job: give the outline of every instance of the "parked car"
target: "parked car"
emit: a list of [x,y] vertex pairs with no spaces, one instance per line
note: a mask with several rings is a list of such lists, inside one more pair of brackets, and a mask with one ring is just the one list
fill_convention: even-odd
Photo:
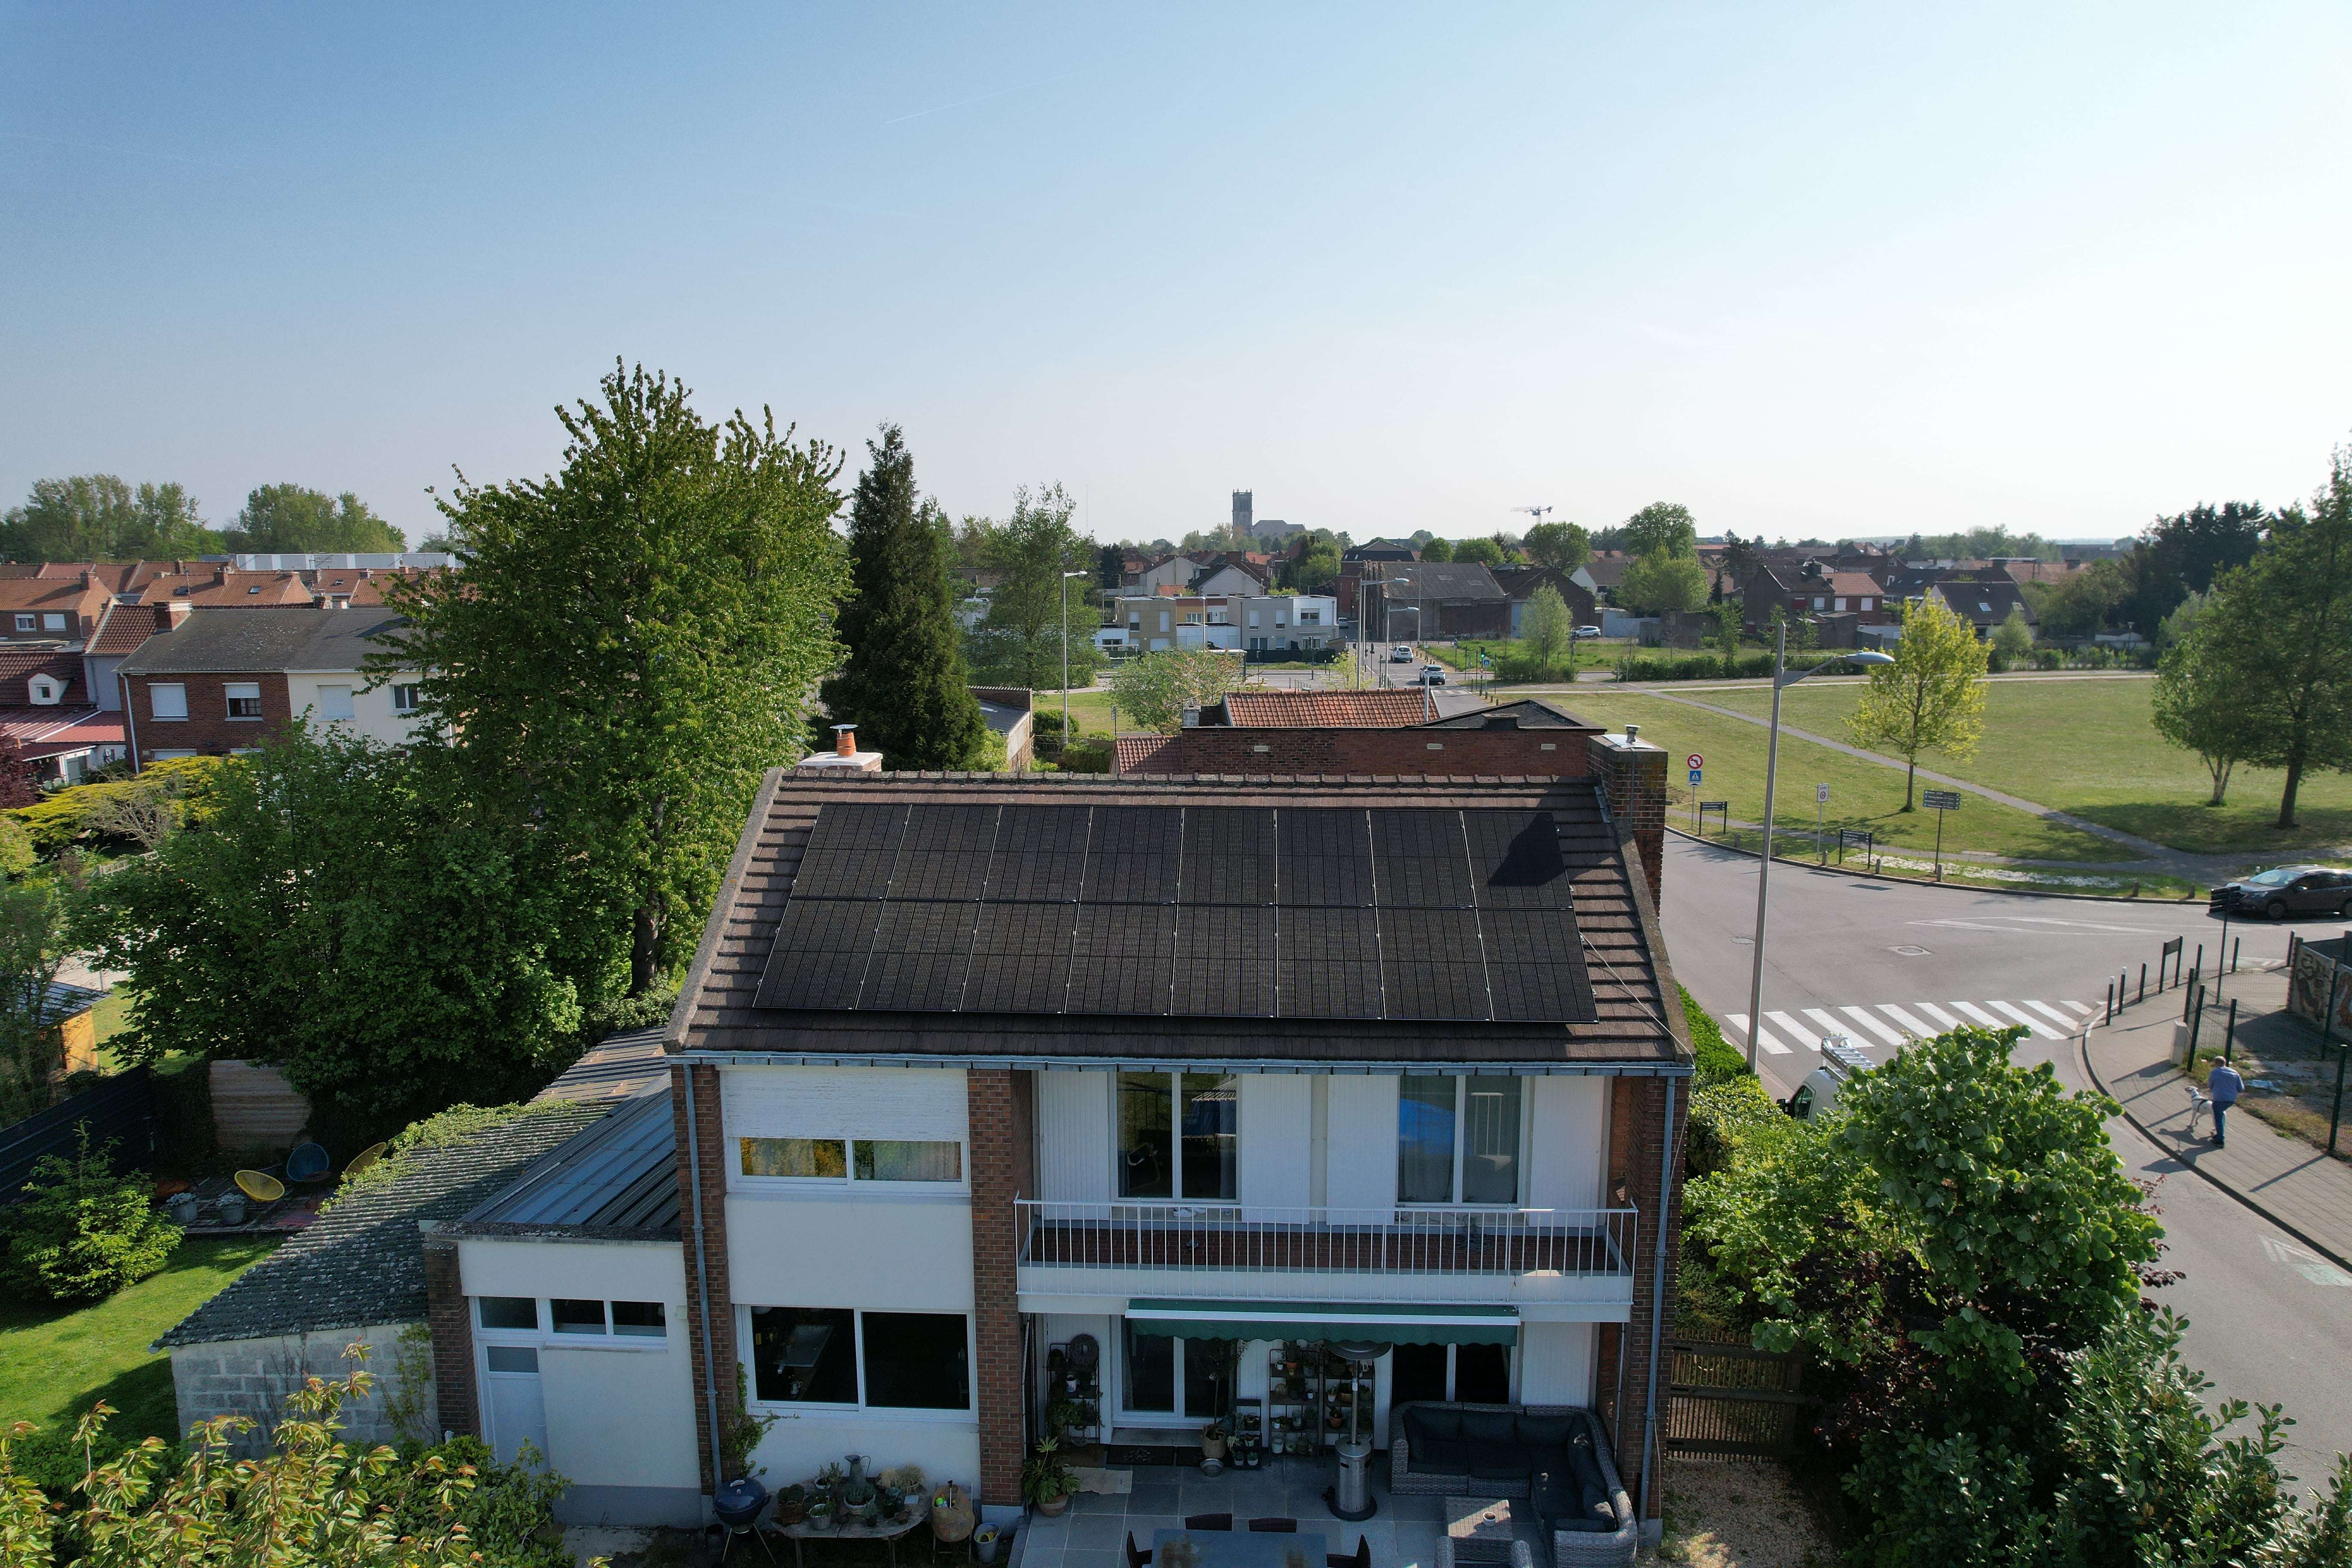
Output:
[[1422,668],[1421,677],[1423,684],[1442,686],[1446,684],[1446,674],[1444,667],[1437,664],[1428,664]]
[[2352,919],[2352,869],[2300,864],[2270,869],[2214,888],[2208,908],[2214,912],[2227,911],[2243,918],[2284,919],[2290,915],[2336,915]]
[[1575,627],[1572,634],[1574,638],[1579,640],[1598,639],[1603,635],[1599,626],[1586,625]]
[[1821,1045],[1822,1061],[1782,1104],[1789,1114],[1801,1121],[1825,1115],[1833,1109],[1842,1088],[1872,1069],[1873,1064],[1842,1035],[1826,1036]]
[[1399,663],[1411,663],[1413,657],[1412,647],[1408,645],[1397,645],[1392,648],[1389,658],[1389,662]]

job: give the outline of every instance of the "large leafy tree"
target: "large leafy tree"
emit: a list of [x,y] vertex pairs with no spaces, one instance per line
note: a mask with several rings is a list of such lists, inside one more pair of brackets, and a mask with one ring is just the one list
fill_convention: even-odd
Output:
[[346,491],[336,497],[289,483],[256,488],[249,495],[235,523],[223,533],[223,542],[231,551],[260,552],[398,552],[407,548],[404,535],[378,516],[353,493]]
[[2158,733],[2172,743],[2195,752],[2209,770],[2212,784],[2209,805],[2221,806],[2234,765],[2264,745],[2259,705],[2246,701],[2215,647],[2220,639],[2218,622],[2200,613],[2162,657],[2152,696],[2152,721]]
[[567,972],[593,1002],[618,982],[641,995],[689,953],[762,773],[801,756],[816,682],[836,661],[831,618],[848,575],[832,529],[838,461],[827,447],[736,416],[714,426],[693,411],[686,386],[662,374],[617,368],[603,380],[601,400],[558,412],[571,442],[558,475],[496,487],[460,485],[442,505],[467,572],[398,584],[389,595],[412,619],[407,648],[383,666],[423,668],[421,717],[449,737],[474,796],[534,830],[541,876],[562,892],[553,931]]
[[1661,549],[1644,553],[1628,566],[1614,595],[1615,601],[1625,607],[1644,612],[1695,609],[1706,601],[1709,588],[1708,574],[1694,555],[1670,553]]
[[1893,664],[1874,667],[1848,727],[1856,744],[1887,750],[1906,762],[1906,812],[1915,809],[1916,763],[1922,751],[1934,751],[1957,759],[1969,755],[1980,737],[1986,700],[1982,678],[1987,670],[1989,650],[1968,621],[1930,595],[1906,605]]
[[1673,557],[1696,557],[1696,523],[1689,509],[1678,503],[1653,502],[1630,516],[1619,530],[1625,552],[1637,558],[1661,553]]
[[1283,585],[1306,593],[1317,592],[1328,587],[1338,578],[1341,563],[1341,545],[1326,531],[1318,531],[1305,550],[1286,563],[1282,571]]
[[1244,661],[1238,655],[1202,648],[1171,648],[1149,653],[1122,662],[1113,668],[1110,685],[1112,703],[1141,728],[1172,734],[1180,728],[1183,710],[1214,703],[1244,683]]
[[1091,684],[1099,661],[1093,638],[1102,621],[1087,598],[1096,551],[1071,525],[1075,505],[1059,484],[1017,490],[1013,516],[984,532],[988,565],[1003,575],[990,596],[988,613],[973,635],[970,658],[974,671],[985,683],[1055,690],[1062,687],[1066,667],[1072,686]]
[[104,967],[128,971],[135,997],[127,1055],[150,1061],[171,1052],[283,1062],[292,1082],[361,1126],[389,1127],[455,1101],[527,1092],[562,1065],[582,1018],[573,984],[562,973],[566,889],[550,877],[530,825],[475,799],[449,751],[434,742],[402,751],[336,732],[318,739],[298,731],[211,776],[200,824],[168,835],[156,851],[93,880],[79,935],[100,949]]
[[219,549],[222,537],[203,524],[195,500],[178,483],[142,483],[134,488],[115,475],[100,474],[35,481],[26,504],[9,510],[0,526],[0,552],[16,561],[78,561],[192,557]]
[[1457,542],[1452,546],[1452,560],[1460,563],[1475,563],[1492,567],[1504,564],[1508,557],[1501,544],[1494,538],[1471,538]]
[[985,721],[969,686],[937,526],[918,504],[911,457],[898,426],[885,426],[879,442],[868,442],[870,461],[854,493],[849,536],[852,592],[841,607],[835,629],[848,654],[842,669],[823,687],[825,705],[837,721],[857,723],[863,747],[882,752],[887,765],[908,770],[961,770],[979,766],[989,737]]
[[2293,828],[2299,785],[2310,768],[2352,768],[2352,449],[2337,448],[2326,483],[2307,510],[2290,506],[2273,518],[2268,539],[2248,565],[2219,578],[2212,601],[2198,616],[2195,633],[2214,674],[2243,710],[2252,743],[2242,760],[2284,770],[2277,827]]
[[1560,594],[1548,583],[1538,587],[1528,597],[1523,618],[1521,652],[1528,663],[1545,672],[1560,667],[1573,648],[1573,619]]
[[1522,543],[1532,562],[1570,574],[1590,561],[1591,542],[1588,531],[1575,522],[1564,521],[1541,521],[1528,530]]

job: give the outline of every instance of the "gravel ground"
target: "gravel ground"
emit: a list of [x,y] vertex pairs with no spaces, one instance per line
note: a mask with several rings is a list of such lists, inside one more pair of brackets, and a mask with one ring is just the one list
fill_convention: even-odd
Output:
[[1824,1568],[1835,1560],[1830,1542],[1784,1468],[1773,1461],[1675,1459],[1667,1468],[1666,1540],[1653,1562],[1689,1564],[1694,1568]]

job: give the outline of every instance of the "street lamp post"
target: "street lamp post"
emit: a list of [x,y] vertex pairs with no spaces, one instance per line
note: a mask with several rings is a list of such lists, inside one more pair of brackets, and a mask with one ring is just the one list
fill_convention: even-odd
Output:
[[1771,714],[1768,742],[1768,763],[1763,816],[1763,837],[1756,922],[1753,942],[1750,1007],[1748,1016],[1747,1058],[1751,1073],[1756,1067],[1762,1018],[1761,1000],[1766,942],[1766,921],[1777,774],[1777,755],[1782,689],[1839,664],[1885,665],[1895,662],[1889,655],[1874,650],[1860,651],[1793,673],[1785,668],[1786,622],[1784,618],[1777,629]]

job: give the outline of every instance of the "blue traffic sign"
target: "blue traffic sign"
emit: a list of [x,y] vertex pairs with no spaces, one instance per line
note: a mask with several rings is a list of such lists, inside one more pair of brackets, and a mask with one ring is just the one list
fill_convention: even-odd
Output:
[[1702,772],[1700,768],[1693,767],[1688,770],[1688,784],[1695,786],[1702,783]]

